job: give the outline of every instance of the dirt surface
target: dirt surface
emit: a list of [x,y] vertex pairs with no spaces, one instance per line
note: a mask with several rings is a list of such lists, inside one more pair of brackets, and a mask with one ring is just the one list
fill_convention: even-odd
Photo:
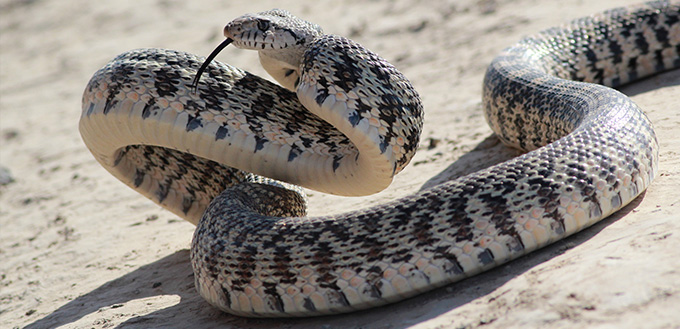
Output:
[[[632,1],[533,0],[395,1],[174,1],[0,0],[0,259],[0,328],[389,328],[586,328],[680,328],[680,150],[679,71],[668,72],[624,88],[647,113],[655,124],[661,146],[659,176],[645,194],[614,216],[572,237],[499,268],[400,303],[354,314],[294,320],[262,320],[233,317],[214,309],[195,292],[189,257],[193,227],[120,183],[99,166],[82,143],[77,128],[82,90],[93,73],[116,55],[132,48],[153,47],[171,48],[206,55],[222,40],[221,30],[226,22],[242,14],[281,7],[323,26],[326,32],[351,37],[394,63],[411,80],[422,96],[427,115],[421,149],[410,165],[385,192],[365,198],[341,198],[310,192],[311,214],[327,214],[376,204],[507,159],[519,153],[500,145],[484,121],[481,111],[481,86],[484,70],[495,54],[522,37],[569,20]],[[265,76],[255,53],[228,47],[217,59]]]

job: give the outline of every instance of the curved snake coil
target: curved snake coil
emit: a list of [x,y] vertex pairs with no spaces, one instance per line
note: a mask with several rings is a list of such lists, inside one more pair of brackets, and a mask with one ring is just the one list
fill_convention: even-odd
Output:
[[157,49],[134,50],[121,55],[94,74],[85,91],[80,129],[84,141],[99,162],[121,181],[197,226],[191,252],[197,290],[211,304],[227,312],[245,316],[306,316],[346,312],[394,302],[484,271],[581,230],[620,209],[647,188],[654,177],[658,160],[658,144],[650,121],[628,97],[603,85],[616,86],[668,69],[680,67],[680,4],[661,1],[632,7],[615,9],[528,37],[506,50],[490,64],[483,85],[484,114],[493,130],[505,144],[531,152],[508,161],[386,204],[335,216],[305,218],[305,199],[297,187],[261,176],[347,196],[379,192],[407,164],[417,147],[423,112],[419,97],[406,78],[385,60],[349,39],[324,34],[318,26],[298,19],[279,9],[241,17],[228,24],[224,33],[237,47],[258,50],[263,67],[288,90],[226,64],[211,62],[194,94],[190,84],[203,59],[183,52]]

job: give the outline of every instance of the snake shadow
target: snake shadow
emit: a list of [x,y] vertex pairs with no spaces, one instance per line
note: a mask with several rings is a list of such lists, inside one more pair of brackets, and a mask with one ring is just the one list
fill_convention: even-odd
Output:
[[27,325],[25,329],[54,328],[71,324],[89,315],[100,313],[98,322],[108,328],[105,312],[111,309],[121,308],[128,302],[155,296],[172,295],[179,295],[181,303],[147,315],[132,318],[124,323],[130,327],[148,327],[151,323],[155,326],[176,320],[178,315],[189,310],[193,312],[198,311],[200,317],[211,317],[220,312],[202,306],[207,305],[194,290],[193,275],[189,258],[189,250],[183,249],[154,262],[140,267],[132,272],[110,281],[91,291],[72,300],[45,317]]
[[503,145],[499,138],[495,134],[491,134],[479,143],[471,150],[463,155],[439,173],[432,177],[423,184],[420,189],[421,191],[431,188],[444,182],[458,178],[489,167],[521,155],[520,151]]
[[[173,295],[180,297],[179,303],[145,314],[136,315],[117,325],[116,328],[186,328],[190,327],[211,328],[378,328],[405,328],[433,318],[488,295],[512,279],[588,240],[609,225],[624,216],[639,204],[641,196],[612,216],[577,234],[519,259],[476,276],[420,295],[394,304],[349,314],[300,319],[247,319],[226,314],[210,306],[196,291],[188,249],[181,250],[106,283],[60,307],[50,314],[28,325],[27,329],[67,326],[88,316],[95,318],[93,326],[112,327],[112,323],[106,324],[107,319],[128,311],[125,304],[136,300],[158,296]],[[422,190],[436,185],[443,181],[476,171],[517,156],[518,152],[502,145],[495,136],[491,135],[478,144],[474,149],[461,157],[446,169],[425,183]],[[110,310],[120,308],[120,312]]]

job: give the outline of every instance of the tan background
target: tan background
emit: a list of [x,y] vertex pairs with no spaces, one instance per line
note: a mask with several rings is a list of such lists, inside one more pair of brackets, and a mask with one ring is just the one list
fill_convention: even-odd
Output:
[[[0,166],[9,169],[16,182],[0,187],[0,327],[64,328],[346,328],[465,328],[552,327],[671,328],[680,326],[680,150],[679,71],[666,73],[624,89],[647,111],[657,128],[661,149],[660,174],[648,192],[616,215],[575,236],[492,271],[394,305],[348,315],[297,320],[251,320],[226,315],[210,307],[195,293],[188,251],[194,228],[119,183],[100,167],[84,147],[77,130],[81,93],[92,73],[117,54],[136,47],[166,47],[206,55],[222,40],[221,29],[228,20],[245,13],[281,7],[323,26],[327,33],[349,36],[388,59],[408,76],[422,95],[426,110],[426,124],[421,149],[411,164],[387,191],[367,198],[338,198],[311,192],[311,214],[335,213],[356,207],[364,207],[429,186],[438,181],[497,163],[518,153],[499,144],[486,125],[480,111],[480,91],[484,70],[494,55],[524,36],[566,21],[631,1],[537,0],[497,1],[240,1],[119,0],[115,1],[0,0]],[[254,53],[229,47],[217,58],[264,76]]]

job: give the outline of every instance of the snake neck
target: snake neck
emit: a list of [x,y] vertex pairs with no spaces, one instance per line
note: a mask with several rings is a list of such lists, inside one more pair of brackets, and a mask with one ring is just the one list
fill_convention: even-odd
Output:
[[300,65],[302,61],[304,50],[300,51],[295,51],[291,50],[286,52],[276,51],[260,51],[258,52],[261,65],[267,72],[271,76],[285,88],[291,91],[295,91],[299,82],[300,72]]

